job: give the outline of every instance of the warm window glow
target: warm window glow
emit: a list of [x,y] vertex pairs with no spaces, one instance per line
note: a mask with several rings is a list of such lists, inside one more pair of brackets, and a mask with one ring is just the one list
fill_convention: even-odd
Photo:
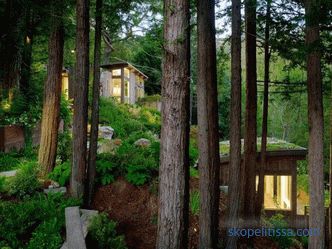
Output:
[[112,76],[121,76],[121,69],[115,69],[113,70],[112,71]]
[[113,96],[116,97],[120,97],[121,95],[121,79],[113,79]]
[[124,76],[128,78],[130,77],[130,70],[127,68],[125,68],[124,71]]
[[284,176],[277,175],[279,176],[267,175],[266,175],[264,179],[264,208],[269,209],[273,209],[290,210],[291,208],[291,176],[283,175]]

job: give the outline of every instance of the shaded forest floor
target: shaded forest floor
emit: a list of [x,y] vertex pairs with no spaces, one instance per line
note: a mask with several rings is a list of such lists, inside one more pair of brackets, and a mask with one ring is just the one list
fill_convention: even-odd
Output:
[[[134,186],[122,178],[119,179],[110,185],[100,187],[97,192],[94,199],[93,208],[103,212],[108,213],[110,218],[118,222],[118,232],[125,235],[126,242],[129,249],[154,249],[156,241],[158,209],[157,188],[157,183],[150,185],[146,185],[139,187]],[[198,216],[190,213],[189,244],[189,248],[194,249],[198,248]],[[250,242],[254,244],[254,248],[261,249],[271,248],[272,249],[278,249],[277,243],[268,238],[255,238]],[[221,214],[220,221],[220,227],[225,217],[226,204],[227,200],[225,195],[221,193],[219,210]],[[198,178],[191,178],[190,187],[190,191],[198,190]],[[248,248],[248,241],[242,240],[240,248]],[[293,247],[297,249],[302,247]]]

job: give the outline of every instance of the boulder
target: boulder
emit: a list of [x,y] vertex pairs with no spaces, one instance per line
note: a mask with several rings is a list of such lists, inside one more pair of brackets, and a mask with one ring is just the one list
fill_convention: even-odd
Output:
[[112,127],[108,126],[100,126],[99,129],[99,137],[105,139],[111,140],[113,136],[114,132],[114,129]]
[[141,147],[144,147],[145,148],[150,146],[151,145],[151,141],[147,139],[143,138],[138,139],[134,144],[134,145]]

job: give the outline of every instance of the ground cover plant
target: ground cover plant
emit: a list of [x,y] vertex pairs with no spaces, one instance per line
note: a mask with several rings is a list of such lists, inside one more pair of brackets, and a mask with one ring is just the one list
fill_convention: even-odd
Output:
[[16,201],[4,201],[0,200],[0,248],[6,247],[14,249],[19,248],[27,248],[32,249],[41,248],[48,248],[57,249],[61,247],[63,240],[65,222],[64,211],[65,207],[80,205],[80,201],[66,197],[62,194],[56,194],[46,195],[41,193],[39,194],[35,194],[32,198]]

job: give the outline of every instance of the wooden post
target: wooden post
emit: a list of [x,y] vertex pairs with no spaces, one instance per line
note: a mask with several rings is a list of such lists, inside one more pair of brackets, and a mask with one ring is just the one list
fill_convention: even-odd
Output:
[[291,178],[291,202],[292,218],[294,222],[296,217],[297,211],[297,178],[296,165],[296,161],[293,161],[292,173]]
[[124,68],[121,68],[121,103],[124,103],[125,88],[124,75]]
[[0,126],[0,152],[4,152],[5,150],[5,127]]

